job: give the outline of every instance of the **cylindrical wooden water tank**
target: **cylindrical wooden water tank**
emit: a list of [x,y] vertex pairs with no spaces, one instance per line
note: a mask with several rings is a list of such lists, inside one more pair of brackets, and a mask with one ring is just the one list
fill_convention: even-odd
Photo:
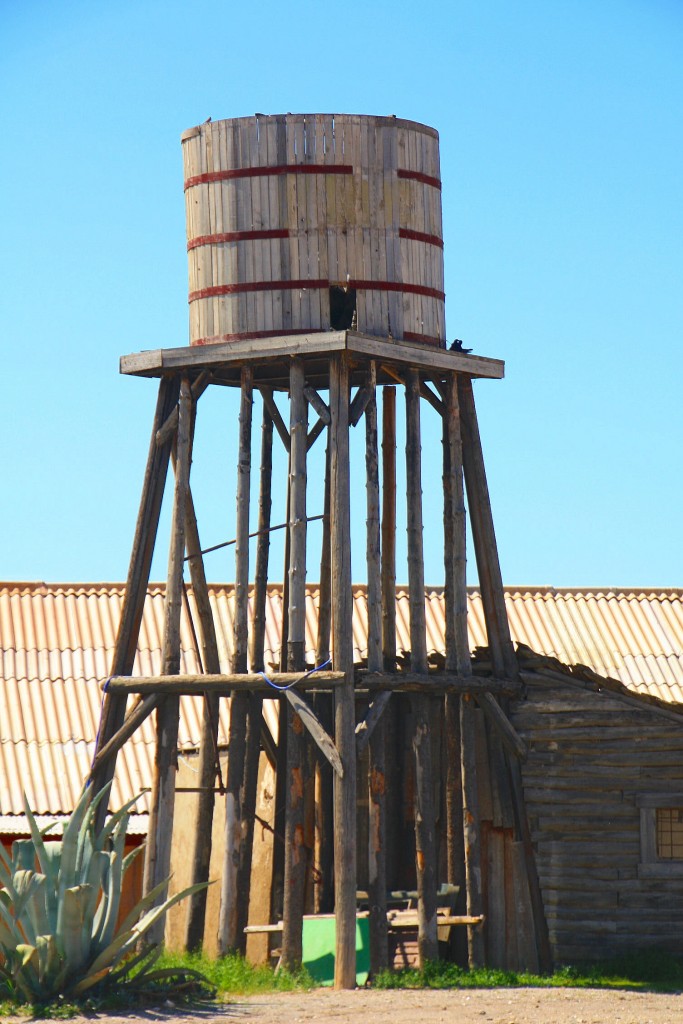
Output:
[[445,346],[443,251],[438,133],[431,127],[393,117],[320,114],[259,115],[209,122],[186,131],[182,137],[184,164],[189,267],[190,338],[191,345],[349,327],[355,301],[354,327],[372,335]]

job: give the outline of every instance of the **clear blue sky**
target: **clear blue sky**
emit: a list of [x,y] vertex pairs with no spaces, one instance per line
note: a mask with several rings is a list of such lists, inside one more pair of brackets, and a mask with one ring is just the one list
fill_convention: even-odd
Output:
[[[0,2],[0,100],[4,155],[0,165],[0,298],[3,332],[0,534],[3,578],[85,581],[125,579],[156,391],[155,382],[118,375],[118,357],[125,352],[187,344],[187,281],[180,134],[205,119],[287,111],[395,114],[435,126],[441,135],[448,335],[507,362],[504,382],[478,382],[476,394],[505,583],[565,586],[681,586],[683,250],[683,6],[679,0],[454,0],[421,4],[385,2],[235,4],[216,0],[119,0],[115,2]],[[205,545],[232,537],[234,528],[235,408],[222,390],[202,398],[195,468],[200,528]],[[425,438],[426,577],[429,584],[443,581],[439,534],[440,446],[436,427]],[[215,581],[232,578],[231,557],[215,555],[206,567]],[[167,544],[163,538],[152,575],[164,578]],[[355,538],[354,576],[363,579],[360,538]]]

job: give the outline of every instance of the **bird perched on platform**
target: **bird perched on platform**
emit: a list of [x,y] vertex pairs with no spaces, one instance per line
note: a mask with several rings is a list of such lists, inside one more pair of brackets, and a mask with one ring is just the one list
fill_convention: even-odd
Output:
[[472,352],[472,348],[464,348],[462,339],[455,339],[449,347],[449,350],[459,352],[464,354],[468,354]]

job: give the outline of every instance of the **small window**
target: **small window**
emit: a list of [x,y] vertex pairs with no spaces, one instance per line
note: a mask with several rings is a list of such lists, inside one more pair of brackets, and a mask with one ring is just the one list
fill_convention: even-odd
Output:
[[638,871],[639,876],[645,878],[683,877],[683,793],[669,793],[639,794],[636,798],[636,804],[640,811],[640,837],[641,855]]
[[656,811],[656,851],[658,859],[673,860],[683,860],[683,808],[666,808],[658,807]]

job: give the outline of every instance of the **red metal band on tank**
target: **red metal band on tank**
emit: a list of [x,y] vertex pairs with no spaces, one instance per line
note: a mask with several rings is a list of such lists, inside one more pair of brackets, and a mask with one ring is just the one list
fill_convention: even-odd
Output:
[[317,289],[329,287],[329,280],[313,280],[304,279],[298,280],[247,282],[214,286],[189,293],[188,301],[192,302],[196,300],[216,296],[261,291],[308,289]]
[[401,238],[413,240],[436,246],[442,249],[444,248],[444,242],[441,237],[431,234],[401,228],[399,231],[399,237]]
[[218,182],[241,178],[257,177],[287,174],[353,174],[353,169],[351,165],[339,165],[331,164],[327,165],[313,164],[287,164],[279,165],[227,169],[219,171],[208,172],[188,178],[184,184],[185,190],[199,184]]
[[431,186],[441,190],[442,184],[438,178],[424,174],[421,172],[399,168],[397,172],[399,178],[414,180]]
[[434,346],[444,347],[444,343],[440,338],[419,333],[414,332],[404,331],[403,336],[402,336],[404,340],[418,342],[422,344],[428,344]]
[[198,236],[188,241],[187,246],[188,251],[201,246],[206,245],[249,240],[288,238],[290,234],[288,229],[285,228],[281,229],[269,229],[231,232],[201,236]]
[[293,329],[282,329],[263,331],[249,331],[234,333],[230,333],[206,338],[202,338],[192,341],[192,346],[201,346],[225,342],[229,342],[253,338],[256,339],[317,333],[326,333],[328,329],[322,328],[295,328]]
[[360,290],[393,291],[421,295],[441,300],[445,300],[445,293],[439,290],[419,285],[401,282],[374,281],[368,280],[348,280],[348,287]]

